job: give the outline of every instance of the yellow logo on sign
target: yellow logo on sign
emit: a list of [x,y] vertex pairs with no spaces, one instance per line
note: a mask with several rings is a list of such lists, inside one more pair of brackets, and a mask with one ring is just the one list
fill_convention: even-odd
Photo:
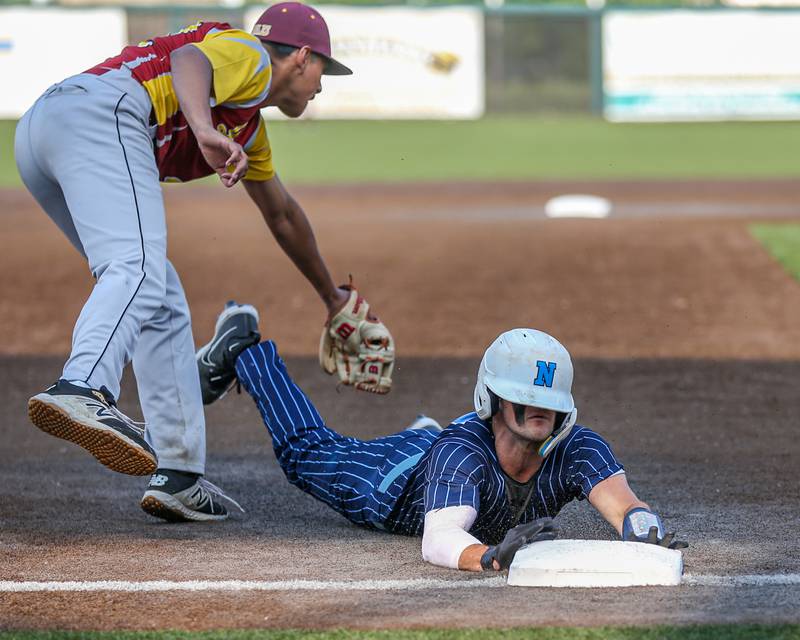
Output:
[[458,55],[448,52],[433,52],[428,59],[428,66],[433,70],[444,73],[451,73],[460,61]]

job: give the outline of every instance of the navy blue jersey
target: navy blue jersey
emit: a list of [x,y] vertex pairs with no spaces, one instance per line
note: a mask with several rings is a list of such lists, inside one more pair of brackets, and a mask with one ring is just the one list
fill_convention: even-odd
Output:
[[[585,499],[597,483],[623,470],[604,438],[587,428],[576,425],[565,440],[559,443],[543,461],[541,466],[532,479],[531,498],[522,514],[515,513],[508,499],[507,481],[498,462],[490,422],[481,419],[473,412],[458,419],[445,429],[409,477],[406,494],[415,505],[422,505],[422,514],[416,514],[415,523],[428,511],[453,506],[471,506],[479,513],[469,533],[482,541],[492,544],[499,542],[511,526],[542,517],[554,517],[572,499]],[[419,523],[416,533],[421,533],[423,527]]]
[[325,503],[356,524],[408,535],[421,535],[426,511],[453,506],[471,506],[479,513],[469,533],[485,543],[496,544],[514,524],[545,516],[555,516],[571,499],[585,499],[596,484],[623,469],[604,440],[588,428],[577,426],[545,459],[532,480],[531,498],[521,514],[515,514],[507,496],[506,481],[497,459],[490,422],[479,419],[474,412],[461,417],[443,430],[411,429],[369,441],[343,436],[327,427],[309,399],[291,379],[273,343],[269,341],[246,350],[237,360],[236,369],[240,382],[254,399],[269,431],[278,461],[289,481]]

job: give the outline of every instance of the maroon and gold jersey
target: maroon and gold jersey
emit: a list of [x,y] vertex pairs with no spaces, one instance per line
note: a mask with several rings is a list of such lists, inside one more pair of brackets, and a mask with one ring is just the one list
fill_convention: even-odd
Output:
[[123,49],[120,54],[85,72],[97,75],[125,66],[149,93],[157,126],[155,143],[157,163],[161,181],[186,181],[210,175],[213,171],[204,160],[197,143],[180,108],[172,83],[170,53],[187,44],[196,46],[210,62],[213,72],[210,104],[213,123],[218,130],[242,145],[249,158],[249,167],[245,179],[266,181],[274,176],[271,151],[259,106],[268,96],[272,77],[271,59],[260,41],[249,33],[231,28],[227,23],[199,22],[176,33],[154,38]]

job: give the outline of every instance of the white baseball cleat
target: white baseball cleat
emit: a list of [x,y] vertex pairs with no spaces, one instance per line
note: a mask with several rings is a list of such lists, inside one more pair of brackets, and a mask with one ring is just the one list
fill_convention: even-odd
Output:
[[45,391],[30,398],[28,405],[28,414],[32,423],[41,430],[52,435],[79,445],[88,451],[103,465],[114,471],[131,475],[149,475],[157,469],[157,455],[144,438],[144,429],[117,409],[114,399],[105,387],[97,390],[79,386],[62,379]]

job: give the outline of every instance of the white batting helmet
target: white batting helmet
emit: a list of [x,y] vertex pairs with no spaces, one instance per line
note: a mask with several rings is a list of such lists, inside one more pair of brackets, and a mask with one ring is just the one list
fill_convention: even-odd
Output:
[[556,425],[552,434],[539,448],[539,455],[545,456],[568,435],[577,418],[577,411],[571,392],[573,368],[569,354],[563,345],[550,335],[534,329],[520,328],[502,333],[487,349],[480,364],[474,395],[475,410],[480,418],[489,420],[499,409],[499,398],[518,404],[553,410],[557,413]]

